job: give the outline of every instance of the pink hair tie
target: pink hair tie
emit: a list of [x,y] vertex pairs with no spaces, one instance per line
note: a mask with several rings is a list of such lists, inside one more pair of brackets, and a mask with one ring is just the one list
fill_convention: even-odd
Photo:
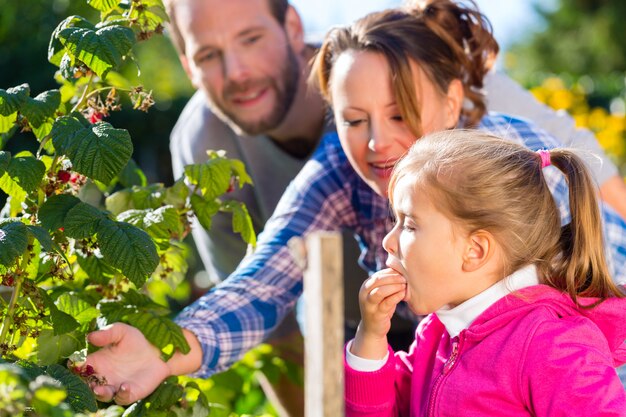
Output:
[[551,160],[550,151],[545,149],[542,149],[537,151],[541,159],[541,167],[544,168],[551,165]]

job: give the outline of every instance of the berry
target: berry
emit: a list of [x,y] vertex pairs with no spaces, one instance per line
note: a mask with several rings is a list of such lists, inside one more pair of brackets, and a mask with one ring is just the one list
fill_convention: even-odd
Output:
[[57,178],[60,182],[65,183],[69,182],[71,179],[72,174],[70,172],[63,170],[59,170],[57,174]]
[[90,114],[89,119],[90,123],[94,124],[98,122],[102,121],[102,120],[104,116],[102,113],[95,111],[94,112]]

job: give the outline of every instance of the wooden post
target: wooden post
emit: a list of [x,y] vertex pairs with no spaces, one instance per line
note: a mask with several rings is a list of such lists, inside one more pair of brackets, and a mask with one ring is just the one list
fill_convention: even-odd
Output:
[[343,365],[344,331],[343,282],[343,272],[342,235],[337,232],[322,232],[309,235],[306,240],[306,268],[304,276],[305,311],[305,417],[344,417],[344,370]]

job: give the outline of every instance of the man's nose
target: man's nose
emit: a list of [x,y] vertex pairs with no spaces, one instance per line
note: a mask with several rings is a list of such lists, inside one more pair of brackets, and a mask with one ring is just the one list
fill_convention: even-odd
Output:
[[229,80],[237,82],[242,81],[248,78],[248,74],[249,70],[248,67],[242,58],[236,53],[230,53],[224,54],[223,65],[223,69],[225,78]]

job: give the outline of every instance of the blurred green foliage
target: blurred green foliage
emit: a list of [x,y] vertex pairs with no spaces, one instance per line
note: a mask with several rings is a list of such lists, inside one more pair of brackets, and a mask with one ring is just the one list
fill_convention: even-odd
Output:
[[529,33],[505,53],[504,64],[507,72],[532,91],[539,100],[558,110],[565,110],[574,117],[578,126],[592,130],[608,154],[620,168],[622,172],[626,173],[626,38],[623,23],[626,19],[626,3],[622,0],[557,0],[548,8],[542,3],[535,2],[535,9],[542,20],[543,30]]
[[563,78],[566,84],[575,84],[582,76],[588,99],[593,106],[600,105],[608,108],[615,97],[622,96],[626,93],[626,39],[624,25],[626,18],[626,3],[622,0],[557,0],[554,7],[535,2],[535,9],[539,15],[544,29],[535,33],[529,33],[516,44],[511,47],[505,58],[506,69],[512,76],[527,86],[536,86],[555,73]]

